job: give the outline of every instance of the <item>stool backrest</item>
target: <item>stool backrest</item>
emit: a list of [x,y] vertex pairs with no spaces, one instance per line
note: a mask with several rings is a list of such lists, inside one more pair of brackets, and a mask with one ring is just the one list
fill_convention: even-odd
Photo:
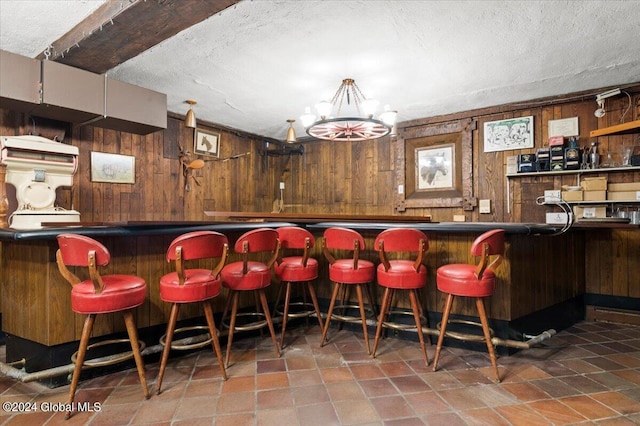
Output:
[[366,249],[365,240],[357,231],[341,227],[333,227],[325,230],[323,234],[322,250],[329,263],[333,264],[336,260],[332,253],[328,249],[353,251],[354,269],[357,269],[357,264],[361,251]]
[[234,251],[243,255],[244,268],[243,269],[245,274],[249,253],[268,252],[272,253],[271,257],[266,263],[268,267],[273,266],[280,252],[280,241],[276,230],[269,228],[259,228],[245,233],[239,237],[234,246]]
[[56,259],[58,268],[62,276],[73,286],[81,281],[78,277],[69,271],[68,266],[81,266],[88,267],[90,277],[93,283],[96,293],[102,292],[104,285],[101,277],[97,268],[99,266],[106,266],[110,260],[110,254],[107,248],[96,240],[82,235],[65,233],[57,236],[59,248],[56,253]]
[[[477,266],[476,271],[476,276],[480,279],[483,275],[485,270],[489,270],[494,271],[502,261],[505,249],[504,244],[504,230],[500,229],[494,229],[484,233],[475,239],[471,247],[471,255],[480,257],[480,261]],[[495,256],[492,262],[491,260],[491,256]]]
[[212,271],[213,277],[218,277],[228,258],[229,245],[227,237],[219,232],[211,231],[196,231],[177,236],[171,243],[166,254],[167,261],[175,261],[176,270],[180,284],[183,284],[185,279],[185,266],[184,261],[202,259],[219,258],[218,262]]
[[[303,249],[304,251],[302,257],[302,265],[306,267],[308,259],[310,255],[310,249],[315,246],[315,238],[308,230],[298,227],[279,227],[277,230],[281,246],[281,249]],[[281,259],[277,262],[280,263]]]
[[392,228],[381,232],[377,237],[375,241],[375,247],[377,248],[380,260],[387,272],[390,268],[390,264],[387,253],[392,252],[405,252],[418,253],[414,263],[414,269],[418,271],[423,260],[424,255],[428,249],[428,236],[421,231],[413,228]]

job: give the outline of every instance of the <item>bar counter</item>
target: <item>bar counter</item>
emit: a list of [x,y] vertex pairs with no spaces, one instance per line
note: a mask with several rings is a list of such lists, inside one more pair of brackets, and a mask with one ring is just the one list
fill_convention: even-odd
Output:
[[[220,215],[217,222],[140,222],[83,224],[26,231],[0,230],[0,281],[2,300],[2,329],[7,335],[7,363],[27,357],[26,371],[48,368],[67,362],[80,337],[84,318],[70,310],[70,285],[60,276],[55,260],[58,234],[66,232],[80,233],[98,239],[111,251],[112,259],[104,273],[123,273],[142,276],[148,284],[147,300],[135,312],[142,339],[149,335],[145,330],[163,330],[168,319],[170,306],[161,300],[159,294],[159,279],[173,267],[165,261],[165,252],[171,240],[182,233],[197,230],[215,230],[227,235],[232,246],[239,235],[251,229],[296,225],[308,227],[318,240],[312,255],[319,260],[320,268],[316,289],[324,312],[331,292],[327,264],[321,251],[320,238],[324,229],[331,226],[351,227],[362,233],[368,246],[361,257],[378,263],[378,256],[373,247],[373,241],[379,232],[390,227],[409,226],[423,230],[429,238],[429,249],[425,261],[428,271],[428,284],[421,297],[432,328],[439,322],[445,297],[436,290],[435,275],[437,267],[449,263],[475,263],[469,252],[472,241],[481,233],[490,229],[501,228],[506,230],[506,257],[498,272],[498,284],[495,293],[487,302],[487,311],[497,336],[508,337],[524,333],[535,334],[550,328],[561,328],[577,321],[584,291],[584,237],[582,231],[554,236],[560,228],[543,224],[431,222],[422,218],[388,217],[326,216],[313,218],[297,215],[239,214],[232,218]],[[119,315],[104,315],[95,322],[93,337],[124,332],[124,325]],[[455,314],[475,316],[474,304],[462,300],[454,306]],[[180,313],[180,321],[202,317],[199,306],[185,306]],[[567,324],[548,324],[549,309],[561,309]],[[225,297],[214,298],[214,311],[219,313],[223,310]],[[274,302],[278,287],[277,283],[269,288],[268,298]],[[381,291],[373,284],[374,298],[380,301]],[[409,307],[409,301],[400,299],[400,307]],[[228,261],[240,260],[239,256],[232,253]],[[155,336],[146,345],[158,344]],[[254,301],[246,299],[243,306],[250,306]],[[199,267],[213,267],[204,262]]]

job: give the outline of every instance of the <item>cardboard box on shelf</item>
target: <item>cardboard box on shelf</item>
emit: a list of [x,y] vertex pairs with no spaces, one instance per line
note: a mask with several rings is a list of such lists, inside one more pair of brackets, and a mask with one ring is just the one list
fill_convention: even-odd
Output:
[[640,190],[638,191],[616,191],[608,193],[608,200],[623,201],[640,201]]
[[606,206],[574,206],[573,210],[574,210],[575,219],[588,218],[606,218]]
[[581,185],[585,191],[607,191],[607,177],[586,177],[582,179]]
[[562,200],[569,202],[572,201],[583,201],[583,191],[581,190],[578,190],[574,191],[562,191]]
[[585,190],[583,193],[583,201],[605,201],[607,198],[607,191],[605,190]]
[[628,183],[608,183],[608,191],[616,192],[617,191],[640,191],[640,182],[630,182]]

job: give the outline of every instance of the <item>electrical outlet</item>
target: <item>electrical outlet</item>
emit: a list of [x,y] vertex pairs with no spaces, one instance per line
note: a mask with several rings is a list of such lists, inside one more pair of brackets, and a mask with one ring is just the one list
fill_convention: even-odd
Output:
[[280,182],[279,185],[279,189],[284,190],[285,188],[285,182]]
[[490,199],[483,199],[479,200],[479,212],[482,214],[486,214],[491,213],[491,204]]

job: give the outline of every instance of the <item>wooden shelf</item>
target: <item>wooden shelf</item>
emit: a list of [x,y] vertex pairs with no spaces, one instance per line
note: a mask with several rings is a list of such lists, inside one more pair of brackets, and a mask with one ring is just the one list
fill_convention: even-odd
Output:
[[612,126],[600,129],[594,130],[590,132],[590,137],[609,136],[629,134],[640,133],[640,120],[636,120],[631,122],[630,122]]
[[509,177],[538,176],[567,175],[597,173],[621,172],[626,171],[640,171],[640,166],[626,166],[624,167],[611,167],[609,168],[603,167],[595,169],[563,170],[555,171],[529,172],[523,173],[512,173],[505,176]]

